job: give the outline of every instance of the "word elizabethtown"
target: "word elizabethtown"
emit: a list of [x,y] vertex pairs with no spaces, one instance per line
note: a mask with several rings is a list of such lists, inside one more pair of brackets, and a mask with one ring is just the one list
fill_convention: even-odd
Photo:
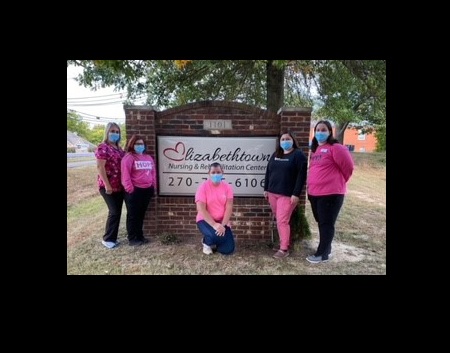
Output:
[[208,161],[212,162],[217,161],[223,162],[224,161],[247,161],[259,162],[269,160],[271,154],[262,154],[264,153],[256,154],[248,154],[240,149],[242,148],[237,148],[233,151],[231,151],[227,154],[221,154],[221,148],[217,148],[212,155],[210,154],[203,154],[195,153],[193,148],[189,148],[186,153],[185,160],[188,161]]

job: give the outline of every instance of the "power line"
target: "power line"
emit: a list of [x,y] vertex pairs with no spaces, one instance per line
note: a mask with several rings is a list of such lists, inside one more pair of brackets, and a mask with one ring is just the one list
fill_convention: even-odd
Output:
[[82,119],[84,114],[85,118],[84,116],[85,119],[90,119],[96,121],[106,120],[108,122],[114,120],[124,120],[121,118],[116,118],[102,117],[86,113],[81,112],[76,110],[71,109],[67,109],[71,112],[73,112],[80,116]]
[[[126,92],[121,92],[117,93],[104,95],[93,96],[83,97],[77,97],[69,98],[68,96],[67,100],[73,100],[88,99],[92,99],[104,97],[116,96],[120,95],[120,98],[122,98],[122,95],[126,94]],[[117,96],[116,98],[118,98]]]
[[97,103],[72,103],[68,102],[67,105],[68,106],[97,106],[108,105],[123,104],[124,101],[120,100],[122,101],[107,102]]
[[[89,101],[71,102],[67,101],[67,105],[74,106],[86,106],[105,105],[109,105],[123,103],[127,100],[123,99],[117,100],[117,98],[108,98],[106,99],[102,99],[99,101]],[[147,95],[141,95],[134,98],[133,101],[139,100],[148,98],[145,96]],[[112,101],[107,101],[110,100]]]

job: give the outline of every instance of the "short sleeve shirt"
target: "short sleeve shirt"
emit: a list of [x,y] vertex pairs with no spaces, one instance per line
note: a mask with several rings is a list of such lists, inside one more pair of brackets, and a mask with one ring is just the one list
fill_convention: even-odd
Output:
[[[101,143],[97,148],[95,152],[95,156],[97,159],[106,160],[105,168],[108,179],[114,192],[123,190],[121,182],[121,160],[125,154],[125,153],[121,148],[117,149],[113,147],[106,143]],[[98,187],[101,188],[106,186],[99,174],[97,177]]]

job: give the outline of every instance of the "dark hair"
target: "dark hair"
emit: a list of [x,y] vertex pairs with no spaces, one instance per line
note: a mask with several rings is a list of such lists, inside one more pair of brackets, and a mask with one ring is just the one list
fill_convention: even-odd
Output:
[[222,171],[223,173],[223,169],[220,163],[216,162],[215,162],[211,164],[210,164],[208,172],[209,173],[213,167],[214,168],[219,167]]
[[128,152],[135,153],[134,146],[137,140],[142,140],[144,143],[144,153],[146,152],[147,148],[146,142],[145,141],[143,137],[139,135],[132,135],[132,137],[128,140],[126,144],[125,151]]
[[277,144],[275,154],[276,152],[276,157],[281,158],[282,158],[284,154],[284,150],[281,148],[280,144],[280,140],[282,136],[282,135],[287,134],[292,138],[293,142],[293,148],[295,149],[299,148],[298,147],[295,136],[291,131],[287,130],[282,130],[277,137]]
[[326,120],[320,120],[315,124],[313,133],[314,135],[311,144],[311,152],[315,152],[318,146],[318,142],[315,136],[316,127],[320,124],[322,124],[326,125],[328,130],[329,130],[329,135],[326,142],[333,146],[334,143],[338,143],[337,139],[333,137],[333,131],[332,126],[330,122]]

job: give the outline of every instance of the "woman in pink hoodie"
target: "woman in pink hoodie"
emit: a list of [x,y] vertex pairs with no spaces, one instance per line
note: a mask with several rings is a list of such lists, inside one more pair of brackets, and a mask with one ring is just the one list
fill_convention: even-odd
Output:
[[321,120],[315,125],[314,132],[314,136],[312,140],[308,174],[307,181],[307,193],[315,220],[318,224],[319,232],[319,244],[315,253],[307,257],[306,260],[314,264],[328,261],[331,254],[331,246],[335,233],[335,223],[344,201],[344,196],[347,191],[346,185],[352,175],[354,167],[353,159],[347,147],[339,143],[333,136],[333,132],[331,123],[325,120]]
[[146,212],[151,199],[154,196],[156,187],[156,166],[154,160],[150,155],[145,153],[147,147],[143,138],[137,135],[133,135],[128,141],[125,149],[126,153],[121,162],[121,178],[122,184],[125,190],[124,198],[127,210],[126,222],[129,244],[131,246],[138,246],[148,242],[148,239],[143,236],[143,224]]

